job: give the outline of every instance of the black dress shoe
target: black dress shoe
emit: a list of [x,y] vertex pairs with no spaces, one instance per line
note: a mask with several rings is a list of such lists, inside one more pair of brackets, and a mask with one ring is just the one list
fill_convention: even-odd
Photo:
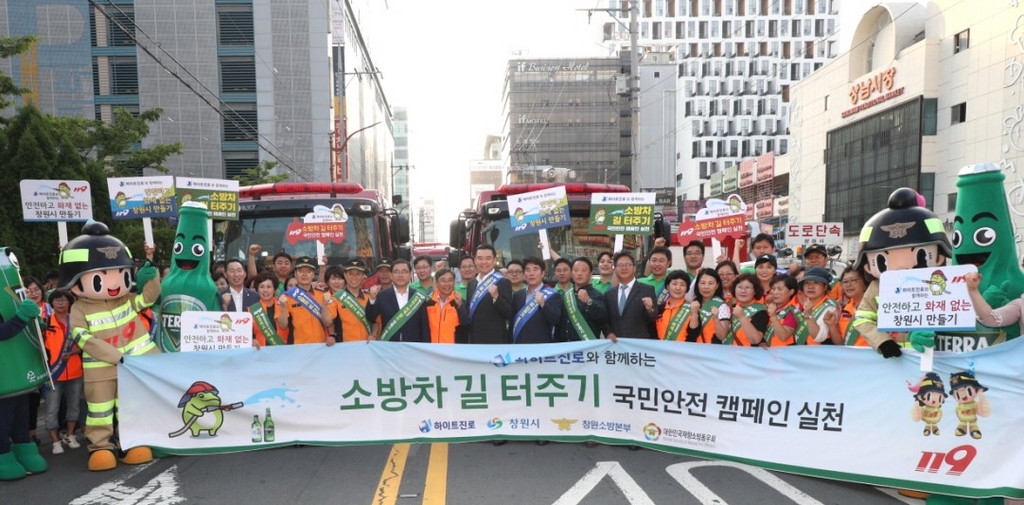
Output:
[[503,445],[507,443],[507,440],[493,440],[492,443],[495,446],[499,446]]

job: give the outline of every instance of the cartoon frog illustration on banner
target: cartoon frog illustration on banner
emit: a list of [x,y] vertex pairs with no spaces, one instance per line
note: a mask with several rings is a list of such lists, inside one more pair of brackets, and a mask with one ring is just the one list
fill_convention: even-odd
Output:
[[[243,406],[241,402],[228,405],[223,405],[217,388],[205,381],[196,381],[185,391],[177,406],[182,409],[182,421],[185,425],[178,430],[167,435],[172,439],[183,434],[188,431],[194,439],[198,437],[205,430],[211,437],[215,437],[223,424],[224,419],[223,412],[237,409]],[[209,413],[211,417],[204,417]]]
[[169,272],[162,284],[162,296],[160,306],[160,329],[159,345],[164,352],[178,352],[180,348],[180,324],[181,314],[186,311],[206,311],[221,310],[216,296],[217,288],[210,275],[209,236],[209,214],[205,205],[197,202],[189,202],[181,205]]

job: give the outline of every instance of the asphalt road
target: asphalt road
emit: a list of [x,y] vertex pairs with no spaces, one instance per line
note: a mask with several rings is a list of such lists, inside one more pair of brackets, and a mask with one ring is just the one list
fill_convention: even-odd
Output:
[[497,447],[490,443],[381,445],[346,447],[293,447],[222,455],[169,457],[136,467],[122,465],[110,472],[91,473],[86,470],[86,448],[50,455],[48,443],[41,450],[51,467],[47,473],[0,485],[0,502],[15,504],[265,504],[475,504],[594,504],[598,505],[647,504],[873,504],[924,503],[867,486],[775,473],[732,463],[701,460],[649,450],[630,451],[626,447],[552,443],[541,447],[531,442],[511,442]]

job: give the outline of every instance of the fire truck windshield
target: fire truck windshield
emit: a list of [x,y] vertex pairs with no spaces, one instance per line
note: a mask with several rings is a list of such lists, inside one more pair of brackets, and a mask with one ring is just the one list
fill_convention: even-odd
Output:
[[[256,218],[244,218],[238,221],[218,222],[218,232],[223,233],[223,241],[218,241],[218,246],[223,244],[223,255],[225,259],[238,258],[244,261],[247,257],[250,244],[259,244],[265,256],[272,256],[282,250],[294,257],[305,256],[316,258],[316,242],[312,240],[289,241],[288,236],[289,227],[295,228],[302,219],[298,216],[263,216]],[[375,264],[375,258],[381,257],[380,252],[379,234],[374,217],[349,214],[345,229],[345,239],[339,243],[328,241],[324,250],[330,264],[340,264],[348,259],[359,258],[371,266]]]
[[[596,267],[598,255],[602,252],[613,250],[615,236],[587,234],[588,224],[588,217],[575,217],[571,218],[571,227],[548,228],[547,232],[551,248],[561,256],[570,259],[582,256],[589,257]],[[488,222],[482,229],[483,242],[495,246],[499,265],[504,265],[513,258],[520,259],[530,256],[541,257],[538,232],[513,236],[510,222],[507,218]],[[623,249],[634,254],[638,260],[643,258],[646,253],[643,249],[642,236],[625,235]]]

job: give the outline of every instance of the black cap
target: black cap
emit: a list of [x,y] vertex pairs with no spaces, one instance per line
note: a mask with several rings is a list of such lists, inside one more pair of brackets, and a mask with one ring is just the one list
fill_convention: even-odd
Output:
[[389,271],[392,267],[392,264],[390,260],[389,260],[385,258],[379,260],[376,267],[377,269],[378,270],[385,267],[389,269]]
[[804,249],[803,256],[806,258],[809,254],[813,253],[817,253],[821,254],[827,258],[828,254],[826,248],[821,244],[811,244]]
[[301,267],[308,267],[312,268],[316,270],[318,266],[311,257],[305,256],[301,256],[296,259],[293,266],[294,270],[297,270]]
[[344,271],[353,270],[358,270],[366,273],[366,267],[363,261],[358,259],[353,259],[346,261],[343,265]]
[[815,281],[823,284],[827,287],[832,283],[832,275],[826,269],[819,267],[813,267],[806,270],[799,284],[801,289],[806,281]]
[[773,265],[773,267],[778,268],[778,263],[776,258],[774,255],[766,254],[758,257],[755,262],[755,269],[759,265],[763,263],[769,263]]

